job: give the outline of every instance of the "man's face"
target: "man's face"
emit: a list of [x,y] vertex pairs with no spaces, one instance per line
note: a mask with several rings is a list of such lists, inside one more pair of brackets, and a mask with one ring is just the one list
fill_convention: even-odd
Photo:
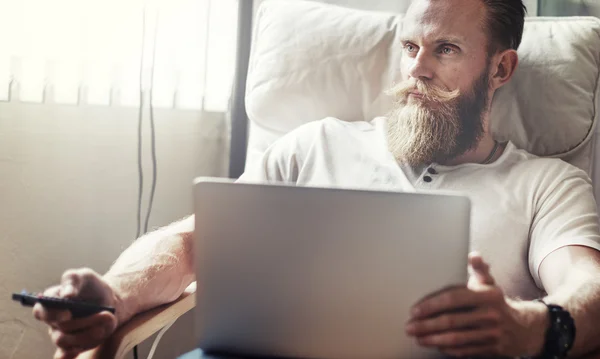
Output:
[[411,6],[404,21],[401,41],[404,47],[401,64],[402,82],[391,91],[396,97],[397,107],[389,114],[388,140],[390,149],[397,159],[415,166],[434,162],[443,163],[462,154],[476,146],[484,132],[482,117],[487,108],[490,95],[489,80],[488,38],[485,31],[486,8],[481,0],[415,0]]

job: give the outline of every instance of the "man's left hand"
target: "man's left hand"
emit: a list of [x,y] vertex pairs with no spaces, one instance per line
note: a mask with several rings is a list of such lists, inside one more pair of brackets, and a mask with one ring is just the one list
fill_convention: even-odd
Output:
[[527,302],[519,302],[507,299],[501,289],[495,285],[495,281],[489,271],[489,267],[477,253],[469,255],[470,280],[466,287],[455,287],[424,299],[414,307],[411,313],[411,320],[407,323],[406,332],[409,336],[414,336],[420,346],[435,348],[447,355],[459,357],[466,356],[534,356],[541,353],[544,343],[546,329],[548,325],[547,310],[543,303]]

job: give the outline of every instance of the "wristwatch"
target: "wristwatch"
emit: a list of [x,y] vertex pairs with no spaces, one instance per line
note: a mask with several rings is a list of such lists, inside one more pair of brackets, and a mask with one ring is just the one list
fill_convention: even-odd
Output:
[[536,359],[565,359],[572,347],[575,339],[576,330],[574,321],[569,312],[560,306],[544,302],[541,298],[536,301],[544,303],[548,309],[550,326],[546,331],[544,349],[543,347],[542,354]]

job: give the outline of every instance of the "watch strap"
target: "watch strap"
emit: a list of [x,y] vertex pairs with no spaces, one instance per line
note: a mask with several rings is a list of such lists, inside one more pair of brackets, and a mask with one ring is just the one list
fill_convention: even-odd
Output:
[[560,306],[548,303],[541,299],[535,300],[546,305],[548,309],[549,322],[549,326],[546,332],[544,348],[538,359],[565,359],[572,348],[576,333],[574,321],[569,312]]

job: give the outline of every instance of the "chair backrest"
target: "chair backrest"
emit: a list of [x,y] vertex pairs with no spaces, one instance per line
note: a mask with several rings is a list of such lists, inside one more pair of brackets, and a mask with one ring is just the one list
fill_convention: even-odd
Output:
[[[264,0],[257,14],[246,91],[246,107],[251,126],[246,166],[252,165],[270,144],[284,134],[303,124],[330,116],[349,121],[368,120],[388,113],[392,100],[383,93],[399,76],[398,64],[402,53],[399,38],[403,14],[366,11],[307,1]],[[600,166],[594,166],[596,151],[598,108],[600,104],[599,88],[600,70],[600,20],[592,17],[574,17],[550,18],[527,18],[522,44],[519,49],[520,63],[512,81],[497,92],[493,102],[491,120],[493,133],[500,140],[510,139],[519,147],[540,156],[559,157],[585,170],[595,181],[596,197],[600,199]]]

